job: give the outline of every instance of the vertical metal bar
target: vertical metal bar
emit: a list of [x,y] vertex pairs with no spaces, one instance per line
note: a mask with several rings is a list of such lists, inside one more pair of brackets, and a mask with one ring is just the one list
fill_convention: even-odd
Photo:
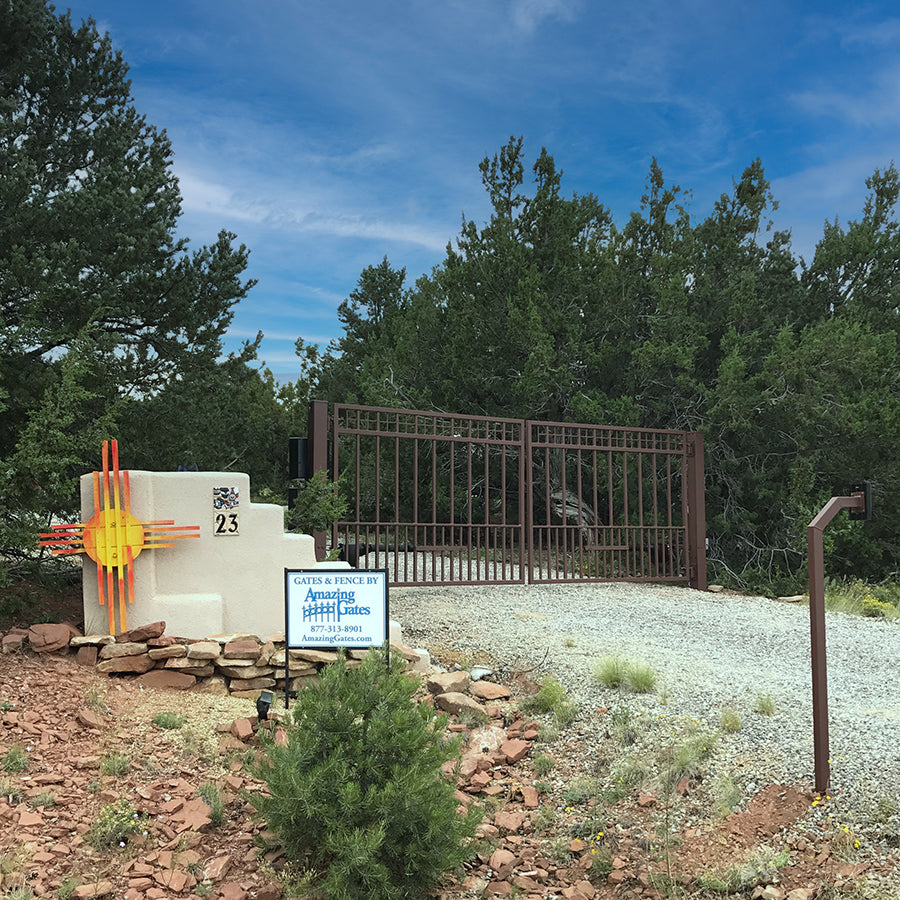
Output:
[[[323,401],[310,401],[308,408],[308,418],[307,433],[311,467],[312,473],[328,469],[328,404]],[[325,533],[322,531],[313,533],[315,550],[317,561],[325,558]],[[334,462],[333,475],[335,479],[338,477],[337,460],[338,443],[335,438],[334,445]]]
[[638,553],[636,559],[638,563],[638,573],[642,578],[646,573],[645,566],[646,540],[644,514],[644,502],[643,491],[644,487],[643,476],[643,453],[637,452],[637,484],[638,504],[639,546]]
[[696,589],[705,591],[707,586],[705,507],[704,464],[704,444],[703,435],[698,432],[690,432],[685,435],[686,456],[683,462],[683,474],[687,469],[686,485],[683,489],[686,496],[687,508],[687,548],[690,585]]
[[519,519],[521,531],[519,560],[521,576],[522,551],[523,545],[527,553],[528,580],[534,581],[534,521],[533,498],[534,463],[532,445],[533,436],[532,431],[533,425],[529,420],[521,425],[523,431],[520,435],[524,443],[520,446],[519,469]]

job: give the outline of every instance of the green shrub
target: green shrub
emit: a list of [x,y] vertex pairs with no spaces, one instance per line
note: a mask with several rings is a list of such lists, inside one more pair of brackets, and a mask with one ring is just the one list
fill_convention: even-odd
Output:
[[318,683],[300,692],[287,720],[287,744],[279,747],[268,735],[263,738],[265,751],[253,772],[267,783],[268,794],[253,795],[253,801],[271,831],[279,837],[287,859],[310,875],[312,887],[321,897],[348,900],[381,900],[425,896],[443,874],[466,859],[481,811],[473,807],[467,815],[459,814],[454,782],[441,775],[441,766],[459,755],[459,743],[445,740],[446,719],[412,700],[418,684],[403,673],[403,661],[392,656],[389,668],[382,653],[371,652],[359,668],[348,668],[342,659],[326,668]]
[[213,826],[220,826],[224,820],[224,804],[219,790],[217,786],[214,782],[205,782],[199,786],[198,791],[199,795],[210,808],[210,821]]
[[26,751],[18,745],[14,745],[8,749],[3,758],[2,767],[5,772],[10,773],[20,773],[26,770],[28,766],[28,757]]
[[638,660],[630,661],[626,675],[626,683],[628,687],[636,693],[648,693],[654,689],[658,680],[658,676],[654,668],[648,664]]
[[519,706],[522,711],[542,713],[551,712],[565,700],[565,691],[561,683],[554,676],[548,676],[543,679],[541,688],[538,693],[521,701]]
[[155,715],[152,721],[158,727],[165,729],[178,729],[182,727],[186,718],[182,715],[172,711],[161,711]]
[[114,751],[109,753],[100,760],[100,775],[120,777],[126,774],[130,768],[130,758],[128,754],[118,751]]
[[597,682],[606,687],[615,688],[619,687],[624,683],[627,669],[627,661],[618,655],[607,655],[599,659],[594,666],[593,674]]
[[633,660],[614,655],[607,655],[599,659],[594,665],[593,674],[596,681],[603,686],[611,688],[625,687],[637,693],[648,693],[654,689],[658,680],[658,676],[654,668],[641,660]]
[[554,761],[552,757],[546,754],[541,753],[534,756],[533,763],[536,774],[543,776],[549,773],[554,768]]
[[324,470],[317,470],[309,480],[293,483],[300,488],[292,509],[288,512],[287,519],[288,530],[308,534],[329,529],[334,522],[345,517],[348,507],[346,500],[341,496],[338,483],[329,481],[327,474]]
[[126,799],[122,798],[117,801],[103,807],[97,819],[93,822],[85,836],[85,840],[96,849],[106,849],[123,843],[126,837],[143,829],[144,823],[132,804]]
[[742,724],[740,715],[734,708],[728,707],[722,710],[720,717],[720,725],[722,730],[727,733],[735,733],[740,730]]
[[775,712],[775,704],[773,698],[768,694],[759,694],[756,699],[754,706],[754,710],[758,713],[767,716],[772,716]]
[[562,729],[569,727],[577,718],[579,713],[579,708],[577,704],[568,700],[563,700],[555,706],[553,712],[555,724]]

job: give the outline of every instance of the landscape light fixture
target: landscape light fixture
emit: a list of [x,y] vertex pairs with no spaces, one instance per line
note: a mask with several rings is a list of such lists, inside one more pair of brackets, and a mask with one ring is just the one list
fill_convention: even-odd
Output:
[[269,711],[274,698],[273,691],[263,690],[256,702],[256,706],[259,720],[263,721],[267,720]]

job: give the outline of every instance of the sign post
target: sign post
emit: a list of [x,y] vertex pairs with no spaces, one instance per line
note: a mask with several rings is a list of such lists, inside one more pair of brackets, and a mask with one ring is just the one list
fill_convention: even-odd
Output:
[[387,570],[317,569],[306,570],[285,569],[285,709],[289,706],[290,649],[366,649],[383,646],[389,654],[388,576]]

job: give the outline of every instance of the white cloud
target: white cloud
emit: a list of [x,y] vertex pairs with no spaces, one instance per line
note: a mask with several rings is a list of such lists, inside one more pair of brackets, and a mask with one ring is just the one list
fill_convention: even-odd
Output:
[[546,18],[554,18],[566,23],[573,22],[582,4],[576,0],[512,0],[511,7],[512,20],[517,30],[529,35],[533,34]]
[[855,126],[877,128],[893,127],[900,123],[900,62],[877,71],[871,78],[850,83],[843,89],[824,88],[789,94],[788,100],[807,114],[840,119]]

